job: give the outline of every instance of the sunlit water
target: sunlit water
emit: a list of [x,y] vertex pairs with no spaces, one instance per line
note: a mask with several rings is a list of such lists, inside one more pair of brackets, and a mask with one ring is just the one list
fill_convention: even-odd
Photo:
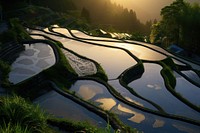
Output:
[[[101,107],[118,115],[121,120],[128,125],[134,128],[137,128],[145,132],[195,132],[199,132],[200,127],[170,119],[168,119],[154,115],[146,113],[137,109],[131,107],[119,101],[110,94],[105,86],[102,85],[93,81],[88,81],[78,81],[72,86],[70,90],[75,92],[75,94],[84,99],[92,102]],[[145,64],[145,72],[141,78],[130,83],[129,86],[133,88],[137,93],[161,106],[166,112],[190,118],[197,120],[200,120],[199,114],[181,102],[170,93],[166,90],[163,79],[160,74],[161,66],[154,64]],[[49,36],[50,37],[63,43],[64,47],[68,48],[76,52],[81,55],[85,56],[98,62],[104,69],[108,75],[109,79],[113,79],[117,78],[120,74],[128,68],[136,64],[137,62],[125,52],[122,50],[93,45],[60,37],[53,35],[49,35],[40,31],[33,31],[33,32]],[[130,46],[133,44],[113,42],[108,42],[92,41],[95,43],[112,46],[124,48],[130,51],[132,50],[139,53],[133,53],[141,59],[150,60],[160,60],[166,58],[166,56],[142,46],[133,45],[134,47]],[[121,87],[117,80],[112,81],[108,82],[128,100],[140,106],[143,106],[151,109],[155,109],[152,105],[130,94],[127,90],[125,92],[123,87]],[[57,32],[70,36],[68,30],[61,28]],[[174,59],[173,59],[175,63],[180,65],[184,65],[186,64]],[[156,46],[152,45],[156,50],[164,52],[164,50]],[[81,32],[76,31],[79,37],[83,37]],[[144,48],[148,50],[142,53],[144,49]],[[135,50],[139,47],[140,50]],[[198,64],[197,66],[192,66],[198,68]]]
[[115,90],[121,94],[125,99],[133,103],[142,107],[145,107],[153,110],[157,110],[156,108],[149,103],[137,97],[132,94],[125,88],[119,83],[119,80],[112,80],[108,82],[114,89],[115,87]]
[[189,61],[186,60],[182,58],[176,56],[170,53],[162,48],[155,45],[154,45],[147,43],[137,41],[127,40],[126,39],[127,42],[136,43],[147,46],[151,48],[161,52],[172,57],[177,59],[185,63],[182,64],[186,63],[192,66],[193,69],[200,70],[200,65],[198,65]]
[[25,51],[22,52],[12,65],[11,67],[11,71],[9,74],[9,81],[15,84],[16,84],[33,76],[37,74],[43,70],[48,68],[55,64],[55,56],[53,50],[49,45],[41,43],[38,43],[34,44],[30,44],[32,45],[27,44],[23,44],[25,45]]
[[53,28],[52,30],[55,32],[62,34],[68,37],[72,37],[68,30],[64,28]]
[[50,91],[44,95],[34,100],[35,105],[36,104],[39,104],[41,108],[45,109],[48,113],[60,118],[67,118],[68,120],[79,121],[86,121],[90,123],[99,127],[106,127],[107,124],[106,123],[102,118],[95,114],[89,111],[85,108],[69,99],[61,95],[54,91]]
[[96,37],[88,35],[80,31],[76,30],[71,30],[72,34],[77,37],[83,39],[90,39],[103,40],[107,40],[111,41],[109,40],[113,41],[117,41],[116,39],[101,37]]
[[174,114],[186,117],[192,118],[196,120],[200,120],[200,116],[199,113],[193,110],[176,98],[167,90],[165,86],[164,81],[160,73],[160,72],[162,69],[162,67],[156,64],[151,64],[145,63],[144,65],[145,71],[141,78],[130,83],[129,86],[130,87],[140,95],[146,98],[159,105],[167,112],[171,114]]
[[65,47],[80,54],[98,62],[103,68],[105,71],[109,79],[114,79],[118,78],[119,75],[127,69],[137,64],[138,63],[125,52],[122,50],[120,50],[112,48],[108,48],[100,46],[91,45],[86,43],[76,42],[78,41],[73,41],[67,44],[64,44]]
[[130,126],[139,130],[141,130],[145,132],[153,132],[157,133],[162,132],[174,132],[178,133],[185,132],[195,132],[197,133],[200,129],[200,127],[170,119],[165,118],[161,117],[151,114],[143,112],[137,109],[131,107],[121,102],[112,96],[109,92],[106,87],[94,81],[88,80],[78,80],[70,89],[70,91],[74,91],[76,95],[82,98],[95,104],[100,107],[117,114],[121,121]]
[[[114,79],[118,78],[121,73],[127,69],[137,64],[137,62],[124,51],[122,50],[100,46],[92,45],[85,43],[68,39],[61,37],[60,37],[53,35],[49,35],[49,37],[50,37],[61,42],[64,46],[65,47],[77,53],[90,59],[94,60],[100,64],[103,68],[108,76],[109,79]],[[32,33],[37,33],[41,34],[48,35],[40,31],[32,31]]]
[[105,42],[97,41],[99,42],[95,41],[87,41],[90,42],[97,43],[99,44],[111,46],[122,48],[123,48],[130,51],[130,52],[138,58],[142,60],[146,60],[155,61],[164,60],[162,59],[168,58],[166,56],[157,52],[142,46],[125,43],[113,42]]

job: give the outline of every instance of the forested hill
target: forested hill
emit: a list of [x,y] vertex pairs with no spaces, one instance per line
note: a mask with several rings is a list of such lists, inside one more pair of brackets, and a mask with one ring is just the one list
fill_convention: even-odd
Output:
[[53,11],[60,12],[64,12],[66,13],[70,11],[74,11],[79,12],[79,17],[84,18],[87,22],[96,27],[97,26],[101,28],[114,29],[123,32],[127,32],[131,33],[135,32],[140,33],[147,35],[150,33],[150,28],[152,24],[152,21],[147,22],[146,24],[142,24],[137,17],[136,11],[132,10],[128,10],[128,9],[121,6],[120,5],[112,4],[110,0],[14,0],[16,1],[10,0],[1,0],[1,2],[4,11],[8,11],[12,10],[17,9],[20,7],[23,7],[27,5],[34,5],[46,7],[52,9]]
[[121,31],[133,32],[137,31],[148,34],[150,30],[151,22],[147,22],[147,24],[145,25],[141,23],[137,16],[136,12],[133,10],[128,10],[128,9],[121,6],[120,5],[112,4],[110,0],[74,0],[74,2],[77,8],[80,10],[86,9],[88,11],[90,18],[87,19],[93,24],[99,25],[99,24],[104,26],[107,27],[111,26],[115,28],[115,29],[119,29]]

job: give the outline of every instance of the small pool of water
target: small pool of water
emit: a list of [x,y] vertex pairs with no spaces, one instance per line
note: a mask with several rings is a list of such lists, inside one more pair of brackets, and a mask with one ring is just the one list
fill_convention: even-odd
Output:
[[88,35],[80,31],[76,30],[71,30],[72,34],[77,37],[83,39],[88,39],[101,40],[105,40],[118,41],[118,40],[110,38],[102,37],[97,37]]
[[200,78],[194,71],[190,70],[186,71],[181,71],[181,72],[193,81],[200,85]]
[[142,107],[144,107],[154,110],[158,111],[157,110],[154,106],[147,102],[137,97],[132,94],[125,88],[119,83],[119,80],[112,80],[108,82],[114,89],[118,92],[127,100],[133,103]]
[[15,61],[12,65],[11,67],[11,71],[9,74],[9,81],[15,84],[16,84],[29,78],[37,74],[43,70],[48,68],[54,65],[56,61],[55,56],[53,50],[49,45],[41,43],[35,43],[35,44],[28,45],[30,44],[23,44],[25,45],[25,49]]
[[200,106],[200,88],[194,85],[178,74],[179,73],[173,72],[175,73],[177,82],[176,85],[175,89],[177,93],[181,94],[181,95],[192,103],[197,106]]
[[39,104],[39,106],[50,114],[60,118],[67,118],[68,120],[79,121],[86,121],[92,124],[93,125],[100,127],[106,127],[107,124],[102,118],[95,114],[91,112],[85,108],[69,99],[61,95],[54,91],[51,91],[34,100],[35,105],[36,104]]
[[53,28],[52,30],[55,32],[62,34],[68,37],[72,37],[68,30],[65,28]]

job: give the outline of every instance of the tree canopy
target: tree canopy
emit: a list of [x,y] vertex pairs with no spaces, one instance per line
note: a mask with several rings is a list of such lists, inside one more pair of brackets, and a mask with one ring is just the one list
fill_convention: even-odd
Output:
[[163,46],[168,46],[171,44],[175,44],[185,49],[189,52],[200,54],[200,36],[199,32],[200,26],[200,6],[196,3],[197,4],[192,4],[188,3],[183,0],[175,0],[173,3],[168,6],[164,7],[161,11],[162,20],[152,27],[151,35],[151,42],[153,43],[161,41]]

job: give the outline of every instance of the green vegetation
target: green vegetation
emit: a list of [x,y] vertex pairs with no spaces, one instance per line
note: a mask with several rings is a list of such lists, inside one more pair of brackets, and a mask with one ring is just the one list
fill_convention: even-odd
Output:
[[[52,128],[53,127],[58,127],[60,130],[70,132],[78,132],[97,133],[109,133],[113,132],[109,122],[106,128],[98,128],[89,124],[90,123],[84,122],[78,122],[70,121],[65,119],[57,118],[48,115],[37,106],[30,103],[26,101],[22,98],[17,96],[11,96],[9,97],[0,97],[0,118],[1,116],[0,123],[0,132],[3,133],[13,133],[11,132],[18,133],[52,133],[59,132]],[[135,132],[138,130],[132,129],[131,128],[130,132]],[[114,132],[118,133],[120,131],[118,130]],[[50,125],[52,126],[50,129]]]
[[[69,28],[85,30],[87,31],[95,29],[103,29],[106,31],[111,31],[112,28],[116,31],[132,33],[137,36],[139,32],[143,37],[149,35],[151,26],[155,22],[148,21],[144,24],[140,22],[135,11],[113,4],[110,0],[94,0],[96,1],[90,0],[50,0],[52,1],[46,0],[41,1],[37,0],[31,0],[27,1],[21,0],[13,1],[9,0],[7,1],[3,1],[2,4],[3,8],[3,12],[8,12],[4,18],[10,18],[17,17],[24,22],[30,25],[35,25],[46,26],[46,27],[52,24],[58,24]],[[12,3],[12,5],[9,4]]]
[[89,76],[86,77],[90,77],[99,78],[101,80],[105,81],[106,83],[108,80],[108,78],[103,68],[97,63],[95,63],[97,68],[97,73],[93,75]]
[[8,30],[0,34],[0,42],[4,43],[13,41],[16,42],[20,42],[27,39],[30,39],[30,37],[28,33],[26,32],[24,28],[20,22],[21,21],[17,18],[13,18],[9,20],[9,24],[10,26]]
[[142,75],[144,71],[144,67],[142,62],[140,62],[142,61],[138,62],[138,64],[132,67],[127,70],[121,75],[121,79],[124,83],[128,84],[139,77],[141,77],[141,75]]
[[162,75],[165,81],[166,86],[174,89],[176,85],[176,78],[175,78],[173,73],[170,67],[166,66],[164,63],[162,64],[163,68],[161,71],[161,75]]
[[163,60],[158,63],[161,64],[163,68],[161,71],[161,75],[162,75],[165,81],[165,83],[168,88],[172,88],[175,89],[176,83],[176,79],[173,73],[173,70],[177,69],[176,68],[176,66],[171,58],[167,57],[169,58]]
[[175,44],[189,51],[189,57],[191,53],[199,54],[200,52],[200,44],[199,46],[200,40],[199,32],[200,26],[200,7],[197,3],[192,5],[183,0],[176,0],[170,5],[165,7],[161,10],[162,20],[153,26],[152,31],[150,36],[151,38],[151,42],[154,43],[161,42],[163,47],[167,47],[172,44]]
[[59,59],[57,63],[55,65],[48,69],[44,71],[45,74],[48,78],[49,79],[53,81],[59,85],[62,85],[60,86],[61,88],[65,87],[61,84],[65,84],[67,87],[71,85],[76,77],[78,77],[78,76],[69,63],[65,56],[62,52],[58,45],[60,45],[58,42],[58,44],[55,42],[51,42],[49,43],[53,43],[57,50],[57,52],[56,52],[58,55]]
[[1,80],[0,78],[1,82],[1,85],[5,87],[10,85],[10,82],[8,80],[9,76],[9,72],[11,71],[10,65],[4,61],[0,60],[0,76]]
[[27,102],[23,99],[17,96],[14,96],[10,97],[0,97],[0,118],[1,116],[0,123],[0,131],[3,132],[8,133],[9,131],[14,132],[20,132],[29,133],[34,132],[38,133],[47,132],[48,130],[48,126],[46,122],[47,118],[48,118],[46,114],[42,111],[40,109],[38,106],[35,106]]

